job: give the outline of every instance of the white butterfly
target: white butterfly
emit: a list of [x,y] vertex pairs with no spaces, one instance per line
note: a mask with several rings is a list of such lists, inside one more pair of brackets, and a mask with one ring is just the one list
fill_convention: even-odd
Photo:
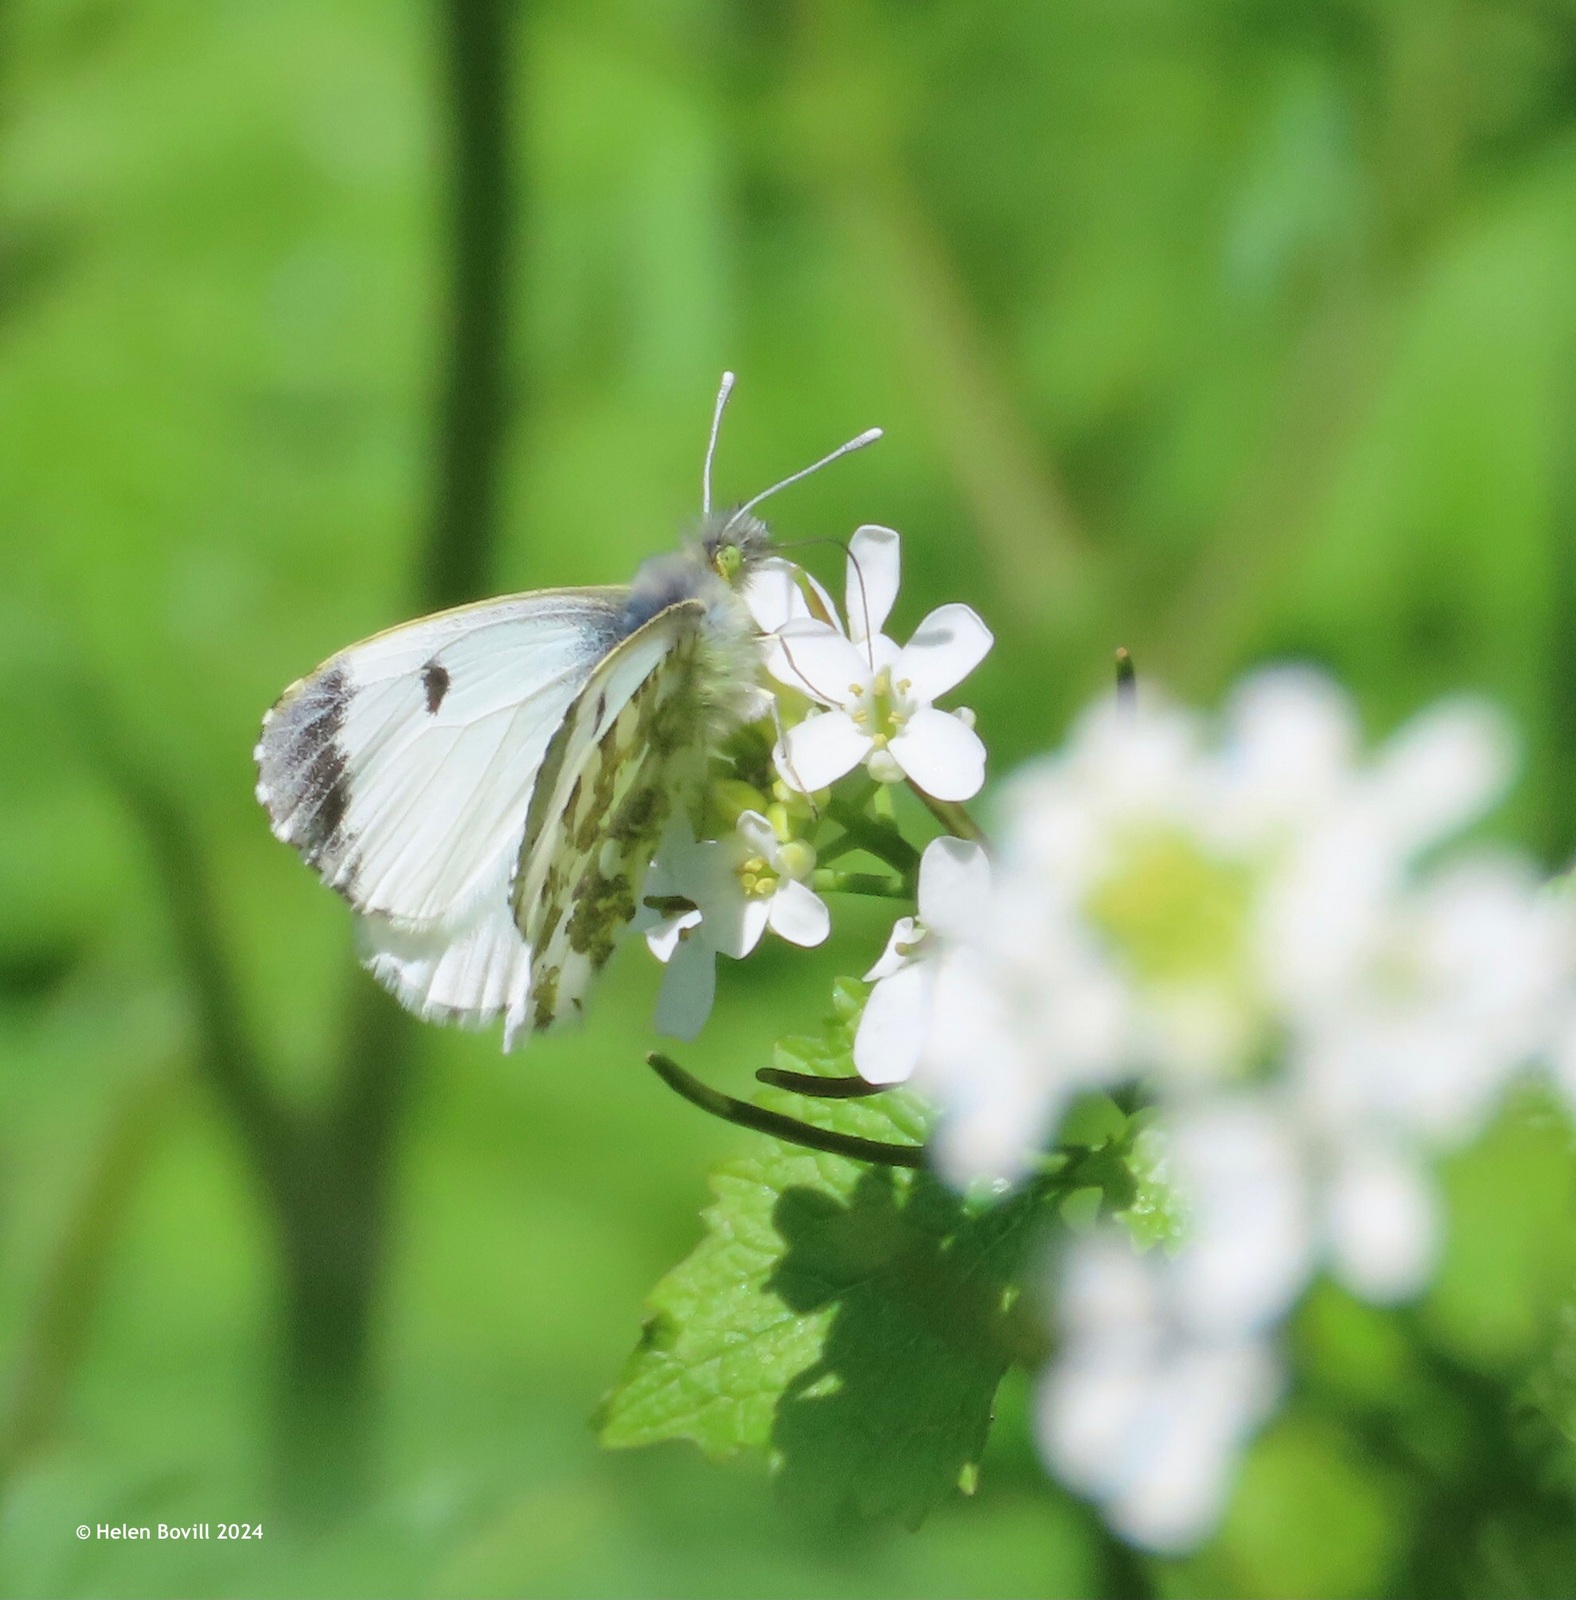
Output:
[[725,373],[705,457],[702,529],[681,553],[647,560],[630,586],[549,590],[485,601],[403,624],[343,650],[288,689],[266,716],[257,748],[258,793],[276,837],[290,844],[356,910],[362,959],[380,981],[422,1018],[479,1026],[503,1015],[506,1051],[524,1030],[541,1031],[582,1012],[585,992],[639,906],[643,879],[668,818],[698,805],[711,755],[725,735],[766,710],[758,633],[738,590],[769,549],[766,527],[750,513],[768,495],[881,435],[872,429],[730,513],[711,513],[711,467],[721,416],[733,379]]

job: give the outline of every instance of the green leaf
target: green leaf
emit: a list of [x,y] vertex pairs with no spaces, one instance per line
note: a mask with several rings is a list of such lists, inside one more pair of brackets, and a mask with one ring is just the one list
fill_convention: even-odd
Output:
[[1128,1199],[1113,1208],[1118,1219],[1126,1226],[1138,1247],[1144,1251],[1156,1245],[1170,1246],[1179,1243],[1186,1231],[1185,1208],[1166,1176],[1164,1161],[1165,1148],[1152,1111],[1141,1112],[1130,1119],[1120,1155],[1130,1188]]
[[[619,1448],[686,1438],[716,1459],[764,1453],[787,1500],[818,1518],[895,1517],[916,1526],[937,1502],[976,1478],[998,1384],[1011,1361],[1043,1355],[1038,1321],[1020,1303],[1020,1278],[1048,1207],[1047,1185],[1036,1186],[986,1210],[971,1206],[924,1172],[878,1168],[764,1139],[755,1151],[718,1169],[701,1244],[653,1290],[644,1336],[598,1417],[602,1443]],[[890,1092],[866,1101],[829,1101],[775,1092],[762,1101],[814,1125],[892,1143],[923,1138],[925,1115],[909,1097]],[[841,1076],[852,1072],[851,1039],[865,990],[845,980],[834,995],[837,1014],[818,1038],[783,1041],[775,1062],[791,1071]]]

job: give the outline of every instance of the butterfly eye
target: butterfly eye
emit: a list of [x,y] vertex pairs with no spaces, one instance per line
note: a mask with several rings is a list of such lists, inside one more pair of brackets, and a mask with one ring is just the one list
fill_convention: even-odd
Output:
[[743,554],[737,544],[726,543],[718,546],[713,558],[713,565],[718,575],[731,585],[737,577],[743,564]]

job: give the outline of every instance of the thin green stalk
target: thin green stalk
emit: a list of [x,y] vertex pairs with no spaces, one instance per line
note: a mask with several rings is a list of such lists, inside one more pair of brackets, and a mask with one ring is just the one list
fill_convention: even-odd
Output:
[[860,848],[858,841],[845,832],[825,847],[817,847],[817,858],[824,866]]
[[132,1083],[107,1126],[78,1199],[67,1220],[26,1323],[20,1331],[12,1363],[14,1381],[0,1438],[0,1493],[35,1452],[51,1443],[68,1408],[71,1388],[86,1356],[115,1250],[123,1234],[130,1203],[168,1127],[171,1109],[183,1077],[171,1069],[158,1069]]
[[922,1168],[925,1161],[923,1146],[893,1144],[822,1129],[728,1096],[700,1082],[665,1055],[652,1051],[645,1060],[673,1090],[696,1107],[720,1119],[793,1144],[857,1160],[893,1167]]
[[436,435],[435,490],[419,582],[419,601],[430,607],[453,606],[486,595],[491,580],[498,526],[497,507],[506,431],[520,396],[510,388],[507,366],[515,175],[511,157],[514,8],[510,0],[442,0],[438,10],[448,143],[446,177],[448,298],[445,361]]
[[892,1086],[872,1083],[856,1075],[827,1077],[768,1067],[758,1069],[754,1077],[762,1083],[812,1098],[827,1099],[861,1098],[884,1092]]
[[843,872],[822,868],[813,872],[810,885],[819,893],[841,893],[880,898],[912,900],[912,891],[907,883],[871,873]]
[[918,871],[919,851],[894,829],[884,826],[865,815],[859,808],[845,800],[833,798],[828,805],[828,815],[842,827],[861,849],[883,861],[909,880]]
[[951,835],[983,844],[988,842],[983,831],[959,803],[939,800],[929,795],[909,779],[909,787],[931,813]]

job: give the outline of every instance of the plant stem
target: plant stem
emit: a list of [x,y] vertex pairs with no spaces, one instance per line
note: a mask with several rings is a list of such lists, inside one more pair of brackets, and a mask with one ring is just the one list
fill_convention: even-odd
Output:
[[826,846],[817,848],[817,857],[821,863],[828,864],[859,848],[858,841],[845,832]]
[[171,1113],[186,1079],[170,1069],[161,1069],[135,1080],[114,1112],[47,1267],[35,1303],[17,1341],[11,1364],[15,1380],[0,1432],[0,1496],[36,1452],[51,1442],[68,1410],[71,1386],[85,1359],[115,1250],[122,1236],[135,1191],[171,1121]]
[[834,892],[881,898],[911,900],[912,893],[906,882],[868,873],[842,872],[824,868],[814,871],[810,886],[820,893]]
[[674,1091],[695,1106],[720,1119],[793,1144],[865,1162],[903,1168],[922,1168],[925,1160],[923,1146],[892,1144],[818,1128],[726,1095],[700,1082],[665,1055],[652,1051],[645,1060]]
[[1135,666],[1130,651],[1125,647],[1118,647],[1115,653],[1115,685],[1117,702],[1130,716],[1136,708],[1137,682]]
[[755,1078],[762,1083],[813,1098],[830,1099],[861,1098],[884,1092],[891,1086],[872,1083],[856,1075],[825,1077],[769,1067],[756,1070]]
[[511,398],[506,392],[508,294],[513,205],[510,145],[512,0],[442,0],[439,15],[449,137],[449,270],[448,343],[437,427],[434,497],[420,580],[420,600],[428,607],[449,607],[486,594],[496,541],[498,485]]
[[909,880],[917,870],[919,851],[896,831],[873,820],[857,807],[845,800],[833,798],[828,807],[828,815],[843,827],[859,848],[885,862]]
[[909,787],[931,813],[951,835],[982,844],[987,843],[984,832],[960,804],[936,799],[926,793],[910,780]]

